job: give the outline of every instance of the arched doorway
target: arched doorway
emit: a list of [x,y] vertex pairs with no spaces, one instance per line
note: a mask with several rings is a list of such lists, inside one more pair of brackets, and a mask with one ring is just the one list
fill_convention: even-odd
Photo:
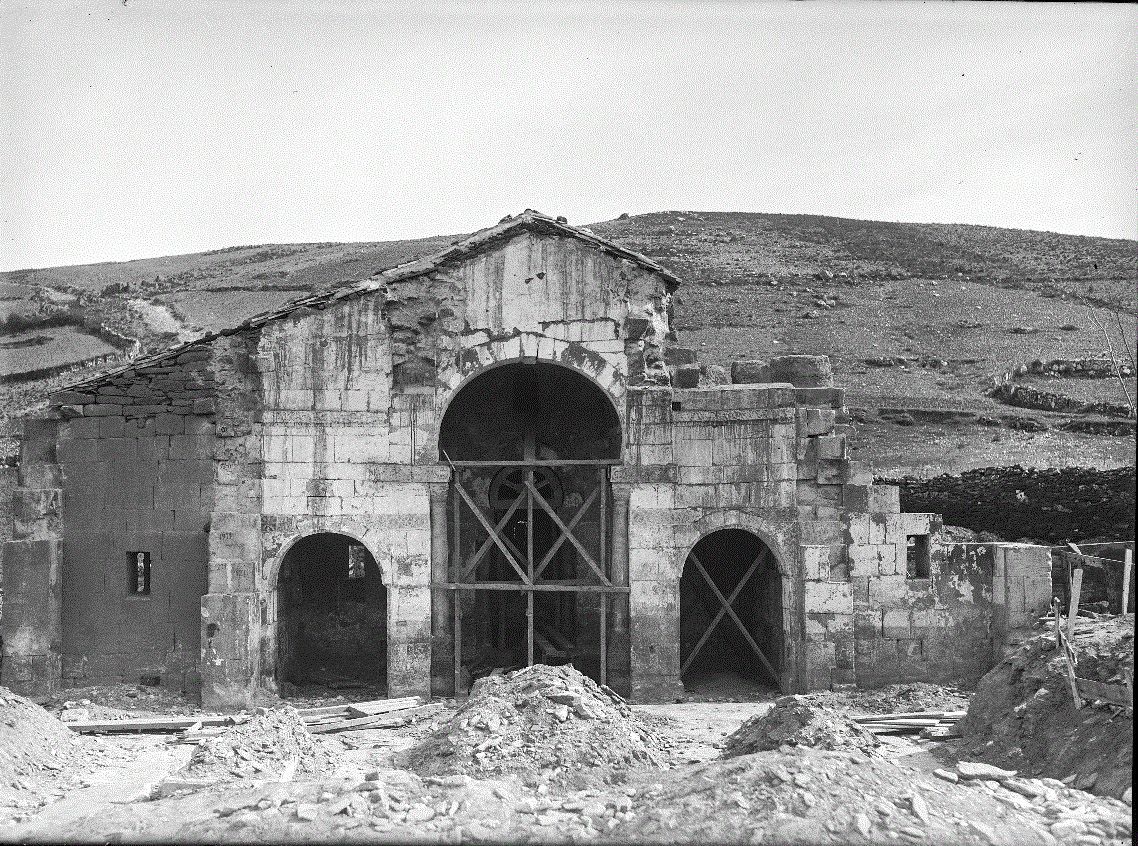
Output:
[[277,580],[278,662],[278,681],[285,695],[307,689],[322,688],[335,690],[367,688],[382,696],[386,687],[387,649],[387,593],[377,564],[366,547],[344,534],[320,533],[301,538],[287,552],[281,564]]
[[622,426],[612,401],[594,381],[566,366],[538,362],[507,364],[487,370],[467,383],[450,402],[440,425],[440,456],[453,470],[449,505],[450,555],[448,584],[458,601],[451,604],[454,686],[460,693],[475,679],[490,672],[535,663],[571,663],[600,682],[607,679],[610,614],[626,614],[628,588],[613,580],[610,558],[612,524],[608,469],[620,461]]
[[756,535],[743,529],[731,528],[709,533],[694,546],[686,560],[680,583],[681,680],[687,690],[712,693],[731,691],[746,694],[779,687],[784,650],[782,580],[772,552]]

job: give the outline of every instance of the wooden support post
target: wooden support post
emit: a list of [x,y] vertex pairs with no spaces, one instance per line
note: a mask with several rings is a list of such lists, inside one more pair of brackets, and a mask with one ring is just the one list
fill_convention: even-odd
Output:
[[1133,549],[1125,549],[1124,556],[1122,576],[1122,590],[1121,613],[1125,614],[1129,612],[1129,602],[1130,586],[1133,564]]
[[450,579],[449,531],[447,510],[448,496],[448,485],[432,484],[430,488],[431,560],[432,650],[438,650],[432,661],[432,677],[437,679],[437,684],[445,689],[449,652],[453,647],[452,617],[450,604],[453,599],[452,592],[443,587]]
[[1067,634],[1069,639],[1073,637],[1078,614],[1082,580],[1083,576],[1083,567],[1077,567],[1072,572],[1068,613],[1067,620]]
[[1062,654],[1065,662],[1067,679],[1073,700],[1075,709],[1080,710],[1082,704],[1078,689],[1070,647],[1063,635],[1059,602],[1058,598],[1054,598],[1052,605],[1055,622],[1055,629],[1056,647]]
[[[629,521],[630,485],[614,485],[612,500],[613,511],[611,525],[612,548],[611,563],[611,581],[614,586],[627,587],[629,583]],[[620,596],[614,601],[613,630],[619,643],[623,643],[623,638],[628,628],[628,597]]]
[[527,603],[527,666],[532,666],[534,663],[534,630],[535,626],[534,613],[534,600],[535,594],[532,590],[526,591]]
[[602,572],[611,582],[611,568],[608,554],[607,531],[607,500],[606,496],[607,482],[607,468],[598,468],[597,483],[600,496],[599,503],[599,552]]
[[599,648],[600,656],[600,664],[599,677],[601,685],[607,685],[607,617],[608,593],[600,593],[600,644]]
[[461,683],[462,634],[461,625],[461,591],[454,590],[454,621],[453,625],[454,635],[454,677],[455,697],[463,694]]

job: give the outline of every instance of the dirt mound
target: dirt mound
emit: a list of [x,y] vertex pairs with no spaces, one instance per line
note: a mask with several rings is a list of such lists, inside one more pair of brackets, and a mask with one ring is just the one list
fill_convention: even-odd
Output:
[[[1054,636],[1045,630],[1025,642],[982,678],[965,718],[957,724],[965,739],[961,753],[994,764],[1057,778],[1084,790],[1120,798],[1131,786],[1133,731],[1133,716],[1120,708],[1089,704],[1075,711],[1062,654],[1054,648]],[[1077,677],[1119,684],[1124,667],[1133,673],[1134,649],[1134,614],[1081,623],[1073,640],[1078,652]]]
[[812,702],[805,696],[790,695],[778,698],[772,708],[764,714],[749,719],[725,740],[723,757],[732,757],[787,747],[803,746],[833,751],[850,750],[872,751],[878,744],[876,737],[843,714]]
[[486,677],[475,684],[468,702],[448,721],[405,752],[405,766],[423,775],[470,774],[479,777],[500,774],[516,774],[526,779],[591,780],[607,778],[629,768],[663,766],[663,746],[649,720],[637,716],[621,697],[568,666],[535,665],[507,675]]
[[83,760],[88,754],[87,744],[50,713],[27,699],[0,686],[0,804],[26,791],[38,789],[43,781],[59,781],[61,771]]
[[652,786],[632,798],[633,807],[643,809],[633,819],[620,822],[607,836],[612,842],[681,842],[803,844],[858,844],[939,843],[1017,846],[1027,843],[1073,842],[1076,835],[1097,832],[1098,842],[1125,842],[1130,829],[1129,808],[1115,800],[1084,797],[1076,814],[1066,805],[1074,792],[1029,780],[967,778],[946,770],[947,780],[888,760],[856,753],[800,749],[714,761],[685,773],[685,778]]
[[311,735],[296,709],[288,706],[262,711],[246,722],[228,729],[218,736],[201,741],[187,765],[179,771],[178,777],[196,780],[226,780],[248,778],[291,778],[293,774],[318,774],[328,766],[331,756],[322,742]]

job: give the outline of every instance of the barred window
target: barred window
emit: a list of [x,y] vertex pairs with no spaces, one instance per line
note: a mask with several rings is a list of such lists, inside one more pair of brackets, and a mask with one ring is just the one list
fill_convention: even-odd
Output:
[[129,551],[127,555],[129,592],[134,595],[149,595],[151,583],[151,554],[147,551]]

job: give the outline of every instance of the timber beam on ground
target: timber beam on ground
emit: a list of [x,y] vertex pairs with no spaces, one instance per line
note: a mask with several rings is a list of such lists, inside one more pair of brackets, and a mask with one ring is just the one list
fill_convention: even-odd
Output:
[[571,583],[545,582],[530,584],[515,582],[473,582],[469,583],[437,583],[430,585],[434,589],[482,591],[487,590],[525,592],[577,592],[600,593],[621,593],[626,594],[630,592],[630,587],[624,586]]

